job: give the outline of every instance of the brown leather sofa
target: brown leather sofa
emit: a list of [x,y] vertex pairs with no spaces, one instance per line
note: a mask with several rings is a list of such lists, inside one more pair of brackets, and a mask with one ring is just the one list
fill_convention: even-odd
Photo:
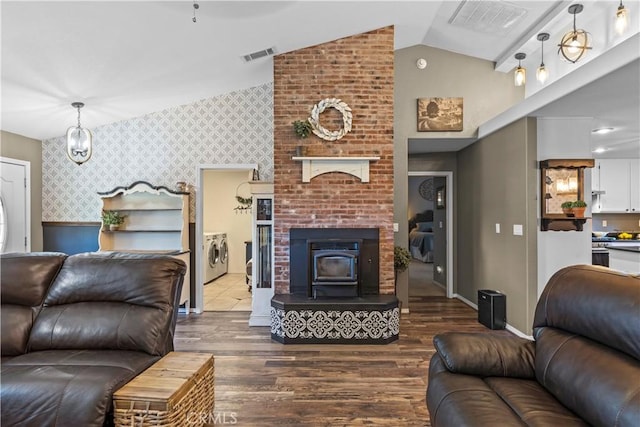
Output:
[[0,259],[1,277],[1,348],[2,354],[0,378],[1,426],[100,426],[112,424],[112,393],[173,349],[173,340],[180,292],[186,268],[185,263],[172,257],[115,253],[93,253],[70,256],[57,253],[32,253],[28,254],[3,254]]
[[449,333],[436,336],[434,341],[437,352],[430,361],[427,395],[427,402],[432,426],[598,426],[640,426],[640,276],[629,276],[606,268],[583,265],[568,267],[557,272],[548,282],[537,305],[533,326],[534,341],[489,333]]

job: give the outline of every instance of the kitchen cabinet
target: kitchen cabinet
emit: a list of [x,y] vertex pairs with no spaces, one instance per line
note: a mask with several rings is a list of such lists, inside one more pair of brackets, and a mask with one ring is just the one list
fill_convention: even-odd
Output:
[[600,213],[636,213],[640,212],[640,159],[597,159],[594,171],[592,185],[595,196],[594,201],[593,212]]
[[190,289],[190,273],[189,269],[190,261],[189,238],[189,192],[177,192],[161,186],[157,187],[143,181],[137,181],[127,187],[118,187],[110,191],[97,193],[102,197],[102,210],[116,211],[125,217],[125,222],[116,230],[110,230],[103,227],[99,234],[99,250],[138,253],[161,254],[169,255],[183,260],[187,266],[179,304],[185,304],[185,311],[189,311]]

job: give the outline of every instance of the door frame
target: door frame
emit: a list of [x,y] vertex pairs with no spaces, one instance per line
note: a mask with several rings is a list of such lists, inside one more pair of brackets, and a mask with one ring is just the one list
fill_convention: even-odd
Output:
[[0,156],[0,163],[7,163],[25,167],[25,235],[26,241],[25,248],[25,252],[31,252],[31,179],[30,170],[31,162],[2,156]]
[[194,251],[197,251],[194,255],[195,264],[195,308],[190,309],[196,313],[202,313],[204,310],[204,289],[202,273],[203,266],[202,261],[202,254],[204,250],[203,233],[203,199],[202,188],[204,175],[205,171],[215,170],[226,171],[232,171],[257,170],[259,165],[255,164],[201,164],[196,166],[196,173],[195,196],[196,201],[195,214],[195,244]]
[[446,265],[447,273],[446,298],[454,298],[453,288],[454,272],[455,265],[453,256],[454,252],[454,245],[455,245],[453,233],[454,226],[453,219],[454,206],[453,187],[453,171],[408,171],[408,177],[418,176],[431,177],[445,177],[446,181],[446,202],[445,207],[446,211],[447,231],[446,229],[447,249],[446,255],[447,257]]

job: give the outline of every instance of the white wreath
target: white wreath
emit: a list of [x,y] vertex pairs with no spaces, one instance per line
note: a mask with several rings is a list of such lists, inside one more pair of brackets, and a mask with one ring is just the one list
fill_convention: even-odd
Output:
[[[330,141],[338,140],[345,136],[351,129],[352,125],[352,115],[350,107],[339,99],[335,98],[327,98],[322,100],[314,106],[311,112],[311,116],[308,120],[312,127],[312,132],[319,137],[325,140]],[[334,108],[340,112],[341,112],[343,120],[343,128],[336,131],[330,131],[323,127],[319,122],[319,116],[327,108]]]

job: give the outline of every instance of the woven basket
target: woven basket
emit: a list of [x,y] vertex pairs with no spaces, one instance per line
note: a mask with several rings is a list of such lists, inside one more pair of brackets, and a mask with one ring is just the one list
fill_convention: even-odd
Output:
[[[200,426],[213,415],[214,407],[214,367],[213,358],[210,354],[209,359],[197,369],[190,372],[182,365],[177,370],[165,365],[157,367],[162,361],[150,368],[114,394],[114,426],[144,427],[149,426]],[[148,390],[155,388],[165,390],[180,383],[173,391],[169,391],[166,398],[158,398],[158,394]],[[146,389],[149,396],[154,395],[154,397],[145,397],[142,389]],[[132,392],[137,387],[139,391]]]

